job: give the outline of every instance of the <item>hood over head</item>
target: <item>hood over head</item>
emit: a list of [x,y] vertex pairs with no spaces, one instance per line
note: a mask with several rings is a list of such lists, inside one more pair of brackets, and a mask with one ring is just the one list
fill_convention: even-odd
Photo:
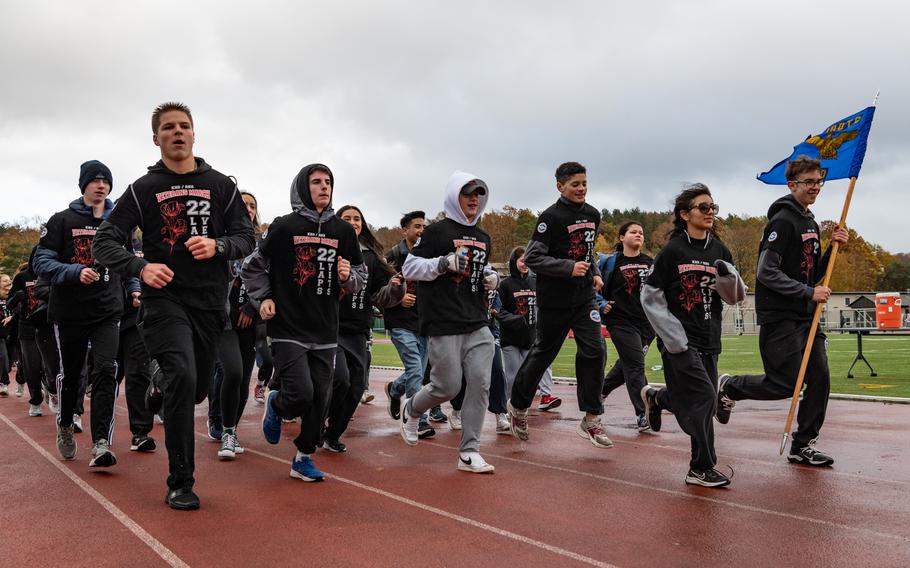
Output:
[[530,269],[525,275],[520,272],[517,266],[517,260],[525,251],[525,247],[519,247],[512,248],[509,259],[508,264],[510,276],[516,278],[524,278],[530,273]]
[[[444,210],[446,217],[460,224],[468,226],[474,226],[483,214],[489,197],[489,189],[486,184],[476,176],[470,173],[457,171],[452,174],[447,182],[445,191]],[[468,221],[459,203],[459,195],[465,186],[480,190],[478,213],[472,221]]]
[[[303,167],[292,182],[290,190],[290,201],[292,209],[299,214],[315,222],[323,222],[334,214],[331,201],[334,197],[335,182],[333,173],[325,164],[314,163]],[[322,212],[317,214],[309,189],[309,177],[313,170],[317,168],[327,170],[330,178],[332,186],[332,194],[329,204]]]
[[809,209],[803,209],[801,205],[796,201],[792,194],[788,194],[774,201],[769,208],[767,217],[770,219],[780,211],[786,209],[790,209],[802,216],[807,218],[814,219],[814,215]]

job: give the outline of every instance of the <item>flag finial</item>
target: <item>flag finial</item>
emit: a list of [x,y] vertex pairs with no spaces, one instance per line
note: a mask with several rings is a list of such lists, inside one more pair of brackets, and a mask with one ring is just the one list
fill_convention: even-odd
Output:
[[875,95],[873,100],[872,107],[877,106],[877,102],[880,94],[880,90],[878,90]]

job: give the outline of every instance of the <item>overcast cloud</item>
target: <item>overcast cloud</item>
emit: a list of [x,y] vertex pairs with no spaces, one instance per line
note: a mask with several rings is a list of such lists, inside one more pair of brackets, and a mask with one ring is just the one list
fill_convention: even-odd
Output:
[[[150,112],[160,101],[180,100],[192,107],[196,126],[195,153],[257,195],[264,221],[288,212],[288,186],[300,167],[316,160],[330,165],[336,176],[335,204],[357,203],[373,225],[395,225],[401,212],[420,208],[432,215],[442,209],[443,185],[451,172],[460,168],[484,178],[491,188],[490,208],[511,205],[541,210],[556,198],[552,171],[561,161],[578,160],[589,168],[590,202],[598,208],[666,209],[683,181],[702,181],[711,187],[723,213],[762,214],[783,188],[762,185],[754,176],[788,155],[796,143],[834,121],[868,106],[878,88],[882,92],[848,223],[865,237],[893,252],[910,251],[906,233],[910,196],[905,182],[910,174],[910,76],[908,72],[910,6],[901,2],[640,2],[327,2],[103,1],[55,2],[6,0],[0,28],[0,204],[0,222],[52,214],[77,196],[78,166],[87,159],[100,159],[113,169],[115,198],[160,157],[151,141]],[[829,182],[815,208],[818,219],[838,219],[848,181]]]

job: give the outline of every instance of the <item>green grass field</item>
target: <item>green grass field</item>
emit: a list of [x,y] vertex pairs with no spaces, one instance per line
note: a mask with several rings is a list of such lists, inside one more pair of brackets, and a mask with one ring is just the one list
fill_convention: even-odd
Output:
[[[856,353],[856,336],[834,333],[829,336],[829,363],[833,392],[837,393],[882,396],[910,397],[910,337],[881,335],[864,338],[863,346],[864,354],[877,372],[878,377],[870,377],[868,368],[860,361],[853,371],[855,379],[847,379],[847,371]],[[762,372],[757,336],[728,336],[723,338],[723,351],[719,360],[720,372],[734,374],[753,374]],[[574,376],[575,345],[573,341],[567,341],[552,367],[554,375],[570,377]],[[396,350],[390,343],[378,343],[373,346],[373,365],[386,366],[401,366]],[[651,368],[662,363],[653,343],[646,360],[646,370],[649,380],[663,382],[662,371]],[[608,368],[616,361],[616,352],[608,340]],[[386,337],[380,333],[376,337],[380,339]]]

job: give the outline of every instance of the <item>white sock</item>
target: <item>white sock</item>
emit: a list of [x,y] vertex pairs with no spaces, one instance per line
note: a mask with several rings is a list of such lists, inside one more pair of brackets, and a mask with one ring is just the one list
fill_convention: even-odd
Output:
[[306,454],[299,451],[296,451],[295,461],[299,461],[303,459],[304,457],[308,458],[311,456],[308,454]]

